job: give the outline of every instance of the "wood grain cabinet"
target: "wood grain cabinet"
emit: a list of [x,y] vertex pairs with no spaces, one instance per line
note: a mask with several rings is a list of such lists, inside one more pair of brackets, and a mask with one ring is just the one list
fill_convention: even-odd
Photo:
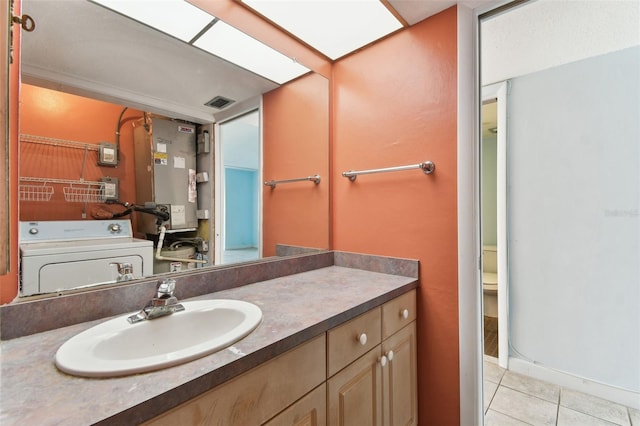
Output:
[[383,405],[384,425],[397,426],[417,425],[417,370],[416,331],[415,320],[408,325],[390,337],[382,343],[383,354],[387,359],[387,366],[383,368]]
[[[417,425],[417,362],[415,316],[415,291],[411,291],[328,332],[328,361],[327,404],[329,425],[342,426],[370,425],[375,426],[401,426]],[[353,362],[336,373],[333,367],[344,364],[345,360]],[[368,344],[374,347],[360,357],[357,356]],[[364,334],[367,338],[361,339]]]
[[315,389],[271,420],[264,425],[266,426],[326,426],[326,385],[324,383]]
[[[265,423],[309,392],[325,382],[326,351],[325,338],[323,334],[227,382],[158,416],[145,424],[157,426],[194,425],[239,426],[260,425]],[[325,409],[323,404],[317,411]]]
[[416,316],[416,295],[414,290],[390,301],[382,306],[382,353],[387,359],[387,365],[383,370],[383,403],[384,425],[399,426],[417,425],[417,359]]
[[416,310],[415,289],[337,327],[155,418],[144,424],[158,426],[168,425],[317,426],[417,426],[417,391]]

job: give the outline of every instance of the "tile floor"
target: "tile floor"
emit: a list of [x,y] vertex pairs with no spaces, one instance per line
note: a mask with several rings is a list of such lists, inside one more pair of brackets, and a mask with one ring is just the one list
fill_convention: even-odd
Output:
[[567,426],[609,426],[613,425],[640,426],[640,411],[579,392],[548,383],[502,369],[492,358],[484,358],[484,405],[486,426],[511,426],[534,425]]

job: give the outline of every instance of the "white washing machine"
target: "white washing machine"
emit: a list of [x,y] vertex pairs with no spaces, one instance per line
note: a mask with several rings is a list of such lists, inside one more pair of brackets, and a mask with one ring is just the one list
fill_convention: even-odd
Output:
[[133,278],[147,277],[153,275],[153,241],[134,238],[130,220],[86,220],[77,221],[20,222],[20,295],[25,296],[109,283],[117,282],[120,275],[117,264],[131,263]]

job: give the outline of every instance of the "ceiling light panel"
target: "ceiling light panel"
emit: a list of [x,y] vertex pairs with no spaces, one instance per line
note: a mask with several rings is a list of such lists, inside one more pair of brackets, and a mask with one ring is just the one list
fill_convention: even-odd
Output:
[[211,15],[183,0],[91,0],[94,2],[147,25],[166,33],[188,43],[193,38],[216,17]]
[[287,0],[243,0],[244,3],[300,39],[332,59],[336,59],[401,28],[402,25],[379,0]]
[[194,46],[198,47],[206,51],[280,84],[287,82],[310,71],[310,70],[277,51],[221,21],[219,21],[194,42]]

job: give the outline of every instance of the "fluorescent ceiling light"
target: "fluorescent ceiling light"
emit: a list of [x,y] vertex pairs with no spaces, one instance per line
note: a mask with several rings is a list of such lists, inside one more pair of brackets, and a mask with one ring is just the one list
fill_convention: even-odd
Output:
[[378,0],[297,0],[293,1],[271,0],[241,0],[247,5],[300,39],[332,59],[336,59],[376,40],[402,27],[402,25],[390,11]]
[[190,41],[206,26],[216,18],[211,15],[183,0],[92,0],[92,1],[154,28],[186,42]]
[[218,21],[200,37],[193,44],[206,51],[280,84],[284,83],[306,73],[310,70],[275,50],[221,21]]

